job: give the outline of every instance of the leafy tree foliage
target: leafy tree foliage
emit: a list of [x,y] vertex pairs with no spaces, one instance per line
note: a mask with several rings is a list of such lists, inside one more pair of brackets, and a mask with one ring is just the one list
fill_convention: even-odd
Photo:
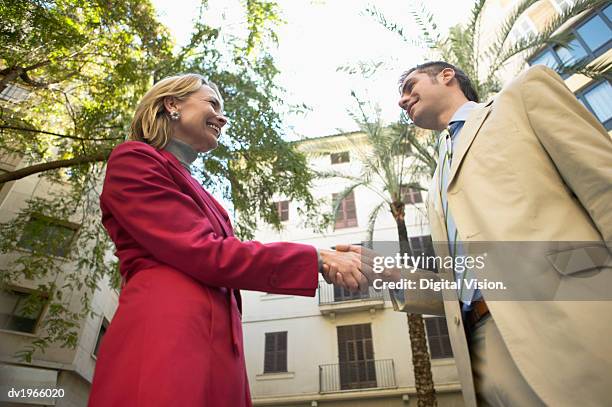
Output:
[[[40,334],[21,355],[27,360],[53,343],[74,348],[77,341],[79,321],[91,311],[90,298],[96,287],[105,277],[119,283],[116,265],[105,255],[112,247],[100,222],[98,199],[105,162],[112,148],[125,139],[134,109],[142,95],[156,81],[169,75],[186,72],[199,72],[219,85],[230,123],[218,149],[202,157],[195,175],[208,187],[220,191],[241,215],[237,230],[242,237],[251,237],[257,213],[266,221],[278,226],[280,222],[271,204],[273,194],[282,194],[293,200],[302,201],[305,211],[314,211],[316,204],[308,192],[311,176],[303,156],[281,139],[281,118],[277,110],[282,90],[273,82],[278,72],[267,49],[275,40],[274,30],[279,21],[275,3],[255,0],[242,1],[248,35],[243,39],[205,23],[207,4],[203,1],[188,45],[177,47],[167,29],[156,20],[154,9],[148,0],[107,1],[47,0],[12,1],[0,0],[0,91],[14,85],[28,90],[28,99],[20,102],[0,99],[0,153],[18,155],[27,164],[16,170],[0,175],[0,184],[36,174],[52,185],[46,196],[32,198],[13,220],[0,225],[1,286],[20,283],[37,284],[40,297],[49,303]],[[51,254],[43,231],[24,251],[22,235],[35,218],[67,220],[78,225],[68,253],[59,257]],[[71,301],[78,297],[81,303],[76,309]]]

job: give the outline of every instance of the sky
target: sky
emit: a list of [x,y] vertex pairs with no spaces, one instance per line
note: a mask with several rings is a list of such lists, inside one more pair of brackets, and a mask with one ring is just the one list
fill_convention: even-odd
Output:
[[[398,106],[397,78],[403,71],[427,59],[428,55],[422,49],[407,43],[383,27],[364,11],[368,7],[374,5],[390,20],[401,25],[411,37],[416,37],[418,30],[409,12],[411,4],[422,4],[408,0],[278,0],[284,24],[277,28],[279,43],[273,54],[280,73],[277,78],[278,84],[284,88],[284,139],[289,140],[324,136],[358,129],[348,111],[356,108],[355,100],[351,95],[352,90],[363,100],[379,107],[382,119],[387,122],[395,121],[401,112]],[[153,0],[160,21],[168,27],[180,45],[189,39],[193,18],[197,16],[199,0]],[[468,21],[474,0],[430,0],[426,3],[443,33],[451,26]],[[209,0],[209,18],[211,24],[231,31],[243,29],[241,10],[238,0]],[[359,72],[351,74],[340,67],[358,68],[360,64],[380,64],[374,75],[364,75]],[[289,106],[305,104],[309,109],[300,114],[290,112]]]

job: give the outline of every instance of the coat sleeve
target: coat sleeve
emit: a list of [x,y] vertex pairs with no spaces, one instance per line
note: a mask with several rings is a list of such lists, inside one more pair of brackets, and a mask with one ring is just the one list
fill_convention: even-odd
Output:
[[421,280],[433,280],[439,283],[440,279],[438,274],[427,270],[418,269],[416,272],[410,272],[402,269],[401,279],[407,284],[410,280],[414,285],[415,289],[389,289],[389,293],[392,304],[395,311],[418,314],[436,315],[443,316],[445,315],[442,292],[431,289],[420,289]]
[[529,69],[522,82],[521,94],[530,124],[539,140],[550,156],[565,182],[574,193],[588,213],[610,250],[612,250],[612,140],[605,129],[593,115],[581,104],[559,76],[552,69],[542,66]]
[[206,215],[191,197],[183,193],[174,181],[162,156],[145,144],[128,142],[117,147],[109,159],[101,202],[125,231],[140,245],[160,261],[185,273],[207,285],[268,292],[273,293],[314,296],[318,283],[318,266],[316,249],[312,246],[292,243],[276,243],[264,244],[254,241],[243,242],[234,237],[224,237],[216,233]]

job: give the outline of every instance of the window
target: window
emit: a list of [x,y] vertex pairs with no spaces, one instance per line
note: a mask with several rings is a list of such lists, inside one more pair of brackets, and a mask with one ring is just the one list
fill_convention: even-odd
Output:
[[449,358],[453,357],[452,350],[450,343],[445,317],[430,317],[425,319],[425,324],[427,333],[427,337],[430,351],[431,359],[436,359]]
[[561,63],[566,66],[570,66],[575,64],[581,61],[589,55],[578,39],[574,37],[568,43],[568,45],[564,47],[559,45],[553,47],[554,52],[558,55]]
[[606,21],[604,16],[597,14],[576,29],[577,33],[584,41],[590,50],[596,51],[605,44],[610,41],[611,35],[611,29]]
[[352,292],[341,287],[333,285],[334,295],[334,302],[338,302],[361,299],[365,299],[370,298],[369,291],[363,292],[360,291]]
[[35,333],[37,327],[44,310],[46,303],[45,297],[41,298],[35,293],[20,289],[12,289],[0,289],[0,329],[8,330],[27,333]]
[[94,356],[97,356],[103,338],[107,330],[109,325],[109,321],[105,318],[103,317],[100,327],[94,350],[93,353]]
[[331,160],[331,164],[337,164],[349,162],[350,160],[349,151],[344,151],[346,152],[332,153],[330,154]]
[[543,64],[557,70],[564,66],[571,66],[579,62],[587,63],[600,56],[612,47],[612,5],[602,9],[596,10],[568,31],[569,37],[567,46],[549,45],[536,55],[529,62],[530,65]]
[[411,186],[403,185],[400,189],[400,193],[405,204],[414,204],[423,202],[421,192],[420,190]]
[[[597,58],[612,48],[612,4],[596,10],[568,31],[570,35],[568,46],[563,47],[558,45],[554,46],[548,46],[529,61],[530,65],[543,64],[559,71],[561,67],[574,65],[579,62],[588,63]],[[608,130],[612,129],[611,111],[612,99],[612,88],[609,81],[604,80],[591,85],[585,89],[576,93],[577,97],[603,124]],[[569,75],[565,74],[564,79]]]
[[[357,226],[357,221],[355,200],[353,191],[341,201],[336,212],[335,217],[335,228],[337,229]],[[332,200],[335,206],[340,194],[332,194]]]
[[265,337],[264,373],[287,372],[287,332],[280,332],[266,333]]
[[547,66],[552,69],[556,70],[559,64],[555,55],[553,51],[548,49],[539,54],[538,56],[534,58],[530,61],[530,65],[536,65],[538,64]]
[[17,103],[27,100],[31,92],[26,88],[15,84],[9,83],[0,93],[0,99],[2,99],[10,102]]
[[289,218],[289,201],[278,201],[280,202],[275,202],[274,204],[276,208],[280,221],[287,221]]
[[360,324],[358,325],[353,325],[337,327],[340,381],[341,390],[376,387],[376,372],[372,338],[371,324]]
[[602,80],[591,85],[581,91],[577,92],[577,97],[598,119],[608,131],[612,129],[612,86],[608,80]]
[[23,248],[34,251],[41,251],[59,257],[66,257],[69,251],[71,243],[75,236],[78,226],[73,224],[68,223],[38,215],[32,217],[25,227],[18,245]]
[[[412,256],[417,256],[434,257],[435,253],[432,240],[430,235],[423,235],[425,236],[410,237],[409,240],[411,251]],[[424,262],[422,268],[432,271],[437,272],[435,261],[423,259],[422,261]]]
[[610,5],[603,10],[603,14],[604,14],[608,21],[612,21],[612,5]]

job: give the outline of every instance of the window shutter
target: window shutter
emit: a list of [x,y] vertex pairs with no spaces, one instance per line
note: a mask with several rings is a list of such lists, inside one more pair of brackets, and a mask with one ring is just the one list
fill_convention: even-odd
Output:
[[285,372],[287,371],[287,332],[280,332],[266,333],[265,336],[264,372],[264,373]]
[[447,329],[446,320],[444,317],[431,317],[425,319],[428,341],[431,357],[433,359],[449,358],[453,356]]

